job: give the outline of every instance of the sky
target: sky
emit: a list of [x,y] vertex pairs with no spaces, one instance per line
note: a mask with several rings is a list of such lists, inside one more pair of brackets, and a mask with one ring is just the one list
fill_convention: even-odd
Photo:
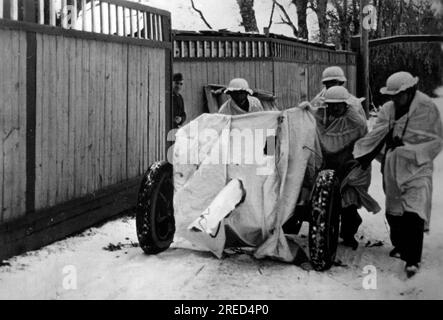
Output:
[[[240,26],[241,18],[238,5],[236,0],[194,0],[196,7],[202,11],[206,19],[214,30],[225,29],[236,32],[244,32],[244,28]],[[134,2],[140,2],[146,5],[166,10],[171,12],[172,20],[172,28],[178,30],[198,31],[203,30],[208,30],[208,28],[204,23],[197,12],[192,9],[190,0],[144,0],[138,1],[134,0]],[[263,33],[263,29],[268,26],[269,22],[272,5],[272,0],[255,0],[254,8],[260,33]],[[276,7],[272,26],[270,32],[289,36],[293,36],[291,28],[284,24],[279,23],[281,20],[279,11]],[[292,0],[280,0],[279,2],[284,5],[294,24],[297,24],[297,15],[295,6],[290,4]],[[317,22],[315,14],[308,12],[308,27],[312,36],[315,32]],[[88,3],[87,8],[87,21],[90,21],[90,6]],[[108,18],[106,5],[104,8],[104,18]],[[81,25],[81,16],[77,22],[79,28]],[[87,30],[90,28],[90,23],[86,22]],[[99,24],[99,19],[96,19],[96,23]],[[60,6],[60,0],[56,9]]]
[[[244,31],[244,28],[240,26],[241,18],[236,0],[194,0],[196,7],[202,11],[209,23],[215,30],[222,29],[227,29],[233,31]],[[172,15],[172,25],[174,29],[185,30],[204,30],[208,29],[199,16],[191,7],[191,0],[142,0],[143,3],[170,11]],[[272,5],[272,0],[255,0],[254,8],[260,33],[263,33],[263,28],[268,26]],[[292,30],[289,26],[277,23],[281,21],[280,16],[276,9],[274,16],[274,23],[271,28],[271,33],[282,34],[288,36],[292,36]],[[291,0],[280,0],[280,3],[285,6],[286,10],[293,20],[294,24],[297,24],[297,15],[295,6],[290,4]],[[316,17],[312,12],[308,14],[308,24],[311,28],[311,30],[315,29]]]

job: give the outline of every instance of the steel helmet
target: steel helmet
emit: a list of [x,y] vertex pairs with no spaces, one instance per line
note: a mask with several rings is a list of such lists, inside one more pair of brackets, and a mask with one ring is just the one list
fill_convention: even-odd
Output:
[[345,82],[347,81],[347,77],[346,79],[344,72],[341,67],[336,66],[332,66],[327,68],[323,71],[322,78],[322,83],[329,81],[335,80],[343,82]]
[[341,102],[347,103],[351,97],[350,93],[348,91],[345,87],[341,86],[333,86],[327,90],[324,96],[324,102],[327,103],[343,103]]
[[250,88],[248,83],[245,79],[241,78],[234,78],[236,79],[232,79],[229,84],[227,89],[223,92],[228,93],[234,91],[245,91],[249,93],[251,96],[253,93],[253,92]]
[[405,72],[401,71],[403,72],[398,72],[393,74],[387,79],[386,86],[380,89],[380,92],[385,95],[395,95],[412,87],[416,85],[419,81],[418,77],[413,77],[409,72]]

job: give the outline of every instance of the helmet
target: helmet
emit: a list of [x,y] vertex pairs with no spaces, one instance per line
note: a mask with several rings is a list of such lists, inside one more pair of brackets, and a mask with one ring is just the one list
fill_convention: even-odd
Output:
[[253,93],[253,92],[250,88],[248,83],[245,79],[241,78],[234,78],[236,79],[232,79],[229,84],[227,89],[223,92],[228,93],[234,91],[245,91],[249,93],[251,96]]
[[350,93],[348,91],[345,87],[339,86],[336,86],[329,88],[326,92],[324,96],[324,102],[327,103],[343,103],[341,102],[347,103],[351,97]]
[[387,79],[386,86],[380,89],[380,93],[386,95],[395,95],[410,88],[414,86],[418,83],[418,77],[414,77],[408,72],[398,72],[393,74]]
[[336,66],[332,66],[327,68],[323,71],[322,78],[322,83],[333,80],[341,81],[342,82],[346,82],[347,80],[345,76],[344,72],[340,67]]

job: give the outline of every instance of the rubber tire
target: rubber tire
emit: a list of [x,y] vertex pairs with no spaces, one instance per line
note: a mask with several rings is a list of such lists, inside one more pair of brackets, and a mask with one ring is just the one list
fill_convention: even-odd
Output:
[[[147,170],[142,181],[138,195],[138,199],[136,207],[136,225],[137,235],[140,246],[145,253],[150,254],[157,254],[168,249],[173,241],[175,230],[175,223],[173,207],[173,193],[174,189],[173,182],[173,168],[171,164],[165,161],[155,163]],[[159,218],[165,218],[159,225]],[[159,195],[162,190],[163,198]]]
[[311,198],[311,212],[309,230],[309,249],[311,264],[316,271],[322,271],[327,270],[332,266],[335,261],[338,243],[340,222],[340,202],[339,183],[334,170],[323,170],[318,174]]

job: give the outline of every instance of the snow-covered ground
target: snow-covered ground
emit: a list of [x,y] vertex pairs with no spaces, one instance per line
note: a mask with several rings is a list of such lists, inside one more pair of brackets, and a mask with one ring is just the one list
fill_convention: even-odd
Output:
[[[443,153],[435,160],[433,214],[430,234],[425,236],[423,263],[420,273],[410,280],[405,279],[402,262],[387,256],[391,248],[387,227],[383,213],[374,215],[361,211],[364,221],[358,235],[360,244],[359,249],[355,251],[339,246],[338,257],[341,263],[326,272],[305,271],[293,265],[267,260],[256,260],[247,254],[235,254],[219,261],[210,254],[189,250],[180,242],[165,252],[155,256],[145,256],[137,245],[134,219],[125,217],[96,228],[92,228],[80,235],[63,240],[37,251],[13,258],[0,267],[0,299],[216,299],[443,299],[443,196]],[[384,199],[381,184],[380,168],[378,164],[373,166],[373,181],[370,192],[383,205]],[[364,290],[365,266],[375,266],[377,290]],[[443,99],[439,99],[439,107],[443,112]],[[305,243],[307,238],[300,238]]]

